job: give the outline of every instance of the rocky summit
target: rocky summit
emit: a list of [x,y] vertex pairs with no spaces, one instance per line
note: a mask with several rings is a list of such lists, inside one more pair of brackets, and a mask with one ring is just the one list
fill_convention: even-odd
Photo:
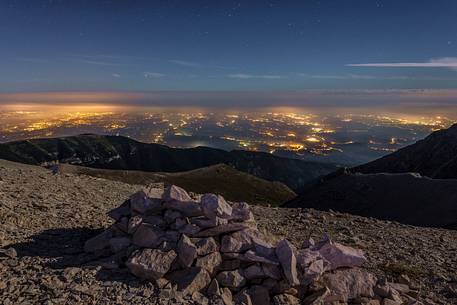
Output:
[[[328,301],[332,304],[457,304],[457,230],[420,227],[330,211],[320,211],[308,208],[276,208],[227,202],[232,209],[231,215],[245,220],[231,220],[224,217],[231,212],[227,206],[214,210],[213,205],[220,197],[208,194],[205,211],[214,211],[219,223],[215,225],[211,217],[197,216],[203,213],[202,197],[191,193],[177,201],[166,202],[162,199],[163,185],[158,184],[141,192],[142,186],[129,184],[82,175],[54,172],[44,168],[0,160],[0,304],[198,304],[253,303],[252,295],[265,304],[267,300],[281,304],[295,304],[298,298],[301,304],[325,303],[322,296],[333,292],[338,298],[347,297],[349,301]],[[163,239],[157,247],[134,245],[133,237],[140,227],[148,239],[134,239],[146,243],[155,243],[150,227],[160,226],[161,220],[167,220],[160,231],[177,231],[167,219],[175,219],[181,205],[196,215],[182,219],[212,234],[208,229],[225,225],[249,225],[249,229],[242,229],[213,236],[194,236],[203,231],[192,233],[178,233],[174,250],[161,247],[173,244]],[[292,259],[291,253],[295,255],[297,276],[300,284],[279,294],[272,289],[265,291],[263,284],[276,282],[290,286],[289,280],[296,281],[294,268],[283,267],[279,261]],[[250,245],[249,236],[272,244],[274,255],[266,256]],[[208,282],[207,274],[211,280],[200,292],[188,293],[200,284]],[[144,268],[155,268],[144,278],[136,276]],[[354,297],[358,292],[367,291],[371,294],[370,286],[374,295],[367,297]],[[213,269],[202,271],[219,259],[218,252],[222,263]],[[127,232],[114,228],[121,224],[125,227],[128,218]],[[183,249],[190,255],[179,258],[179,249]],[[363,266],[348,268],[344,264],[360,264],[363,259]],[[144,260],[148,263],[134,270],[135,264]],[[152,265],[158,258],[165,263],[159,267]],[[257,263],[241,261],[245,259],[263,259]],[[152,210],[157,208],[157,213],[146,212],[142,207]],[[147,215],[146,226],[142,227],[143,215]],[[134,198],[119,208],[126,198]],[[123,216],[124,221],[112,221]],[[256,218],[254,224],[249,212]],[[280,256],[275,252],[282,247]],[[167,262],[173,260],[168,270]]]
[[333,304],[337,303],[376,304],[413,304],[415,300],[408,285],[382,281],[362,267],[367,260],[362,251],[332,241],[328,235],[316,243],[311,239],[305,240],[298,249],[286,239],[278,240],[266,232],[260,231],[248,204],[241,202],[227,202],[221,195],[211,194],[191,196],[182,188],[172,185],[162,192],[154,187],[147,187],[135,193],[120,206],[107,213],[115,222],[107,229],[85,242],[84,251],[107,257],[116,268],[126,268],[139,279],[152,282],[158,287],[160,295],[172,297],[183,304],[189,298],[202,304],[251,304],[255,305],[274,304]]

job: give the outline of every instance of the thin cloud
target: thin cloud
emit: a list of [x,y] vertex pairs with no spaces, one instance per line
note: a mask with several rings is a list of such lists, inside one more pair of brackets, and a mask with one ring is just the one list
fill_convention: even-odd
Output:
[[116,63],[103,61],[87,60],[75,60],[78,62],[88,64],[94,65],[109,66],[122,66],[123,64]]
[[200,63],[188,61],[176,59],[171,59],[173,60],[169,60],[169,62],[178,65],[188,67],[201,67],[202,65]]
[[261,75],[247,74],[239,73],[237,74],[231,74],[227,75],[228,78],[237,79],[281,79],[286,78],[286,76],[280,75]]
[[121,75],[117,73],[113,73],[112,76],[116,78],[120,78],[121,76]]
[[432,59],[427,62],[411,62],[389,63],[366,63],[348,64],[345,66],[358,67],[404,67],[408,68],[408,67],[431,68],[448,68],[457,69],[457,57],[446,57],[440,58]]
[[154,72],[144,72],[143,75],[145,78],[161,78],[165,76],[165,74]]

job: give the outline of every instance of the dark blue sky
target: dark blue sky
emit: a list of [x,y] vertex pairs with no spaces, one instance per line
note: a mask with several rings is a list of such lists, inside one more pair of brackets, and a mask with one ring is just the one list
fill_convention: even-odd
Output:
[[291,90],[316,89],[457,88],[457,0],[391,0],[251,1],[74,1],[18,1],[2,0],[0,4],[0,91],[123,90],[136,91],[171,90]]

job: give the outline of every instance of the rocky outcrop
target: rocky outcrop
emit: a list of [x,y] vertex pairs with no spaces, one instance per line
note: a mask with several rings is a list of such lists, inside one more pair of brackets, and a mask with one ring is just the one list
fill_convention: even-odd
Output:
[[402,295],[394,285],[389,285],[388,293],[382,296],[383,286],[378,284],[375,276],[361,268],[366,259],[362,251],[334,242],[326,235],[317,245],[311,240],[304,242],[302,248],[298,249],[286,239],[275,242],[258,229],[248,204],[227,202],[221,195],[209,194],[193,198],[182,188],[171,186],[160,195],[145,189],[134,194],[122,205],[107,214],[116,221],[111,227],[86,242],[85,251],[106,256],[112,254],[119,267],[125,265],[132,274],[141,279],[155,282],[164,295],[188,295],[200,299],[217,299],[220,304],[315,304],[317,299],[323,302],[347,302],[361,299],[376,302],[385,299],[392,300],[392,292]]

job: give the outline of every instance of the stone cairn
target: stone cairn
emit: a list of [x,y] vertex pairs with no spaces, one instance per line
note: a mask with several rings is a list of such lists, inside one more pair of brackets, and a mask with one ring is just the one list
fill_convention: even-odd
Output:
[[373,275],[358,267],[367,260],[361,251],[331,241],[326,235],[320,243],[314,243],[312,239],[305,241],[301,249],[297,249],[286,239],[274,243],[258,230],[248,204],[226,202],[222,196],[213,194],[202,195],[196,200],[180,187],[170,186],[160,195],[147,188],[134,194],[119,207],[112,210],[107,214],[116,221],[111,227],[84,243],[86,252],[114,255],[132,274],[141,279],[155,282],[161,292],[162,297],[190,296],[193,301],[206,299],[200,303],[223,304],[227,305],[236,304],[254,305],[277,304],[332,304],[345,303],[351,300],[363,300],[359,304],[378,305],[386,296],[395,301],[395,289],[385,284],[379,284]]

